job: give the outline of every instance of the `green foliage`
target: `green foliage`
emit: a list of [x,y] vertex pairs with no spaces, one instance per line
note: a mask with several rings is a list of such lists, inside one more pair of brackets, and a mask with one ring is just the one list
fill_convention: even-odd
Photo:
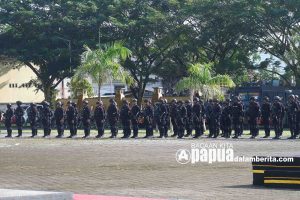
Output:
[[[213,63],[211,67],[212,78],[216,74],[224,75],[229,74],[232,79],[238,85],[245,81],[250,81],[248,70],[262,70],[262,75],[268,77],[270,68],[282,69],[282,65],[277,65],[268,60],[263,61],[258,65],[252,60],[253,56],[262,52],[267,53],[281,60],[286,64],[285,71],[300,80],[299,55],[300,9],[300,1],[296,0],[285,1],[279,0],[238,0],[230,1],[208,0],[195,1],[187,0],[163,0],[159,1],[147,0],[100,0],[48,1],[32,0],[28,1],[10,0],[0,0],[0,54],[23,63],[32,69],[37,76],[36,80],[31,81],[38,89],[43,90],[47,99],[54,95],[54,88],[66,77],[71,77],[77,67],[81,65],[81,60],[84,56],[87,61],[81,68],[94,68],[83,71],[90,74],[100,85],[110,76],[125,79],[119,74],[128,70],[135,84],[131,88],[135,97],[141,102],[147,84],[155,80],[151,75],[159,76],[170,90],[183,77],[190,73],[188,70],[191,63]],[[95,50],[100,39],[102,43],[109,43],[123,41],[123,46],[131,50],[130,56],[126,56],[126,60],[117,58],[116,64],[111,60],[107,62],[103,54],[107,47]],[[282,75],[280,70],[275,70],[281,78],[289,82],[287,75]],[[126,52],[118,52],[122,58]],[[101,65],[110,66],[109,70]],[[97,36],[100,29],[101,37]]]
[[102,7],[96,7],[94,0],[82,1],[78,0],[74,1],[48,1],[32,0],[28,1],[10,0],[0,0],[0,55],[5,55],[21,62],[31,69],[36,75],[38,79],[30,81],[39,89],[45,93],[45,99],[50,101],[54,93],[55,88],[64,78],[72,75],[74,70],[80,63],[80,55],[83,51],[82,44],[91,44],[98,35],[94,32],[94,28],[100,25],[104,20],[101,9],[105,9],[105,0],[102,4]]
[[88,80],[81,77],[73,77],[70,82],[70,85],[69,85],[72,92],[73,98],[76,98],[79,93],[86,93],[88,97],[92,97],[94,95],[93,91],[93,87],[92,86]]
[[226,75],[217,75],[213,76],[212,73],[212,63],[202,64],[198,63],[198,64],[191,65],[188,70],[188,72],[189,76],[184,78],[177,83],[176,88],[178,91],[189,90],[195,91],[199,91],[206,100],[210,97],[221,96],[221,87],[226,87],[231,88],[235,86],[235,85],[230,76]]
[[127,72],[123,68],[120,64],[121,61],[124,60],[131,55],[131,51],[122,45],[122,43],[114,43],[111,45],[104,45],[99,49],[93,50],[86,46],[84,51],[81,56],[81,65],[76,72],[75,77],[82,78],[88,76],[92,78],[98,84],[99,90],[98,95],[100,99],[101,97],[100,89],[102,84],[111,79],[118,80],[131,84],[132,80]]

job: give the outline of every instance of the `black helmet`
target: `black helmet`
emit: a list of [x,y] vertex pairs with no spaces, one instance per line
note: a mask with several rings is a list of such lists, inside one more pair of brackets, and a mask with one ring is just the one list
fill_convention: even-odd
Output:
[[180,100],[179,99],[178,104],[182,104],[181,105],[184,103],[182,102],[184,101]]
[[236,101],[240,101],[242,99],[238,96],[235,96],[234,99]]
[[269,97],[265,96],[264,99],[264,100],[268,102],[269,101]]
[[274,100],[280,101],[282,99],[278,96],[276,96],[275,95]]
[[190,104],[191,102],[191,100],[186,100],[185,102],[186,104]]
[[62,106],[62,102],[58,101],[56,104],[60,106]]
[[47,106],[51,105],[48,103],[50,102],[45,101],[44,102],[43,100],[42,105]]
[[17,106],[18,105],[21,105],[23,103],[20,101],[16,101]]
[[177,99],[173,99],[172,102],[173,103],[177,103]]
[[132,102],[137,102],[137,99],[132,99]]
[[252,96],[251,98],[250,96],[250,101],[255,101],[256,99],[256,97]]
[[67,104],[73,104],[73,102],[72,101],[68,101]]
[[149,101],[150,100],[146,99],[145,98],[144,103],[148,103]]
[[295,95],[291,94],[291,96],[290,94],[288,98],[294,100],[295,99]]
[[198,96],[197,98],[196,96],[193,100],[194,102],[198,102],[199,100]]
[[9,102],[7,105],[8,109],[9,108],[12,106]]
[[83,103],[87,105],[89,103],[88,100],[84,100]]

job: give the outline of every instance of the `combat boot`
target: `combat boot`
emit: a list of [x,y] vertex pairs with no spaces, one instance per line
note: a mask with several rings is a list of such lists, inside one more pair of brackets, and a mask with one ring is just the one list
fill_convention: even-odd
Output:
[[18,135],[15,137],[19,137],[17,138],[22,137],[22,129],[18,129]]
[[12,136],[12,130],[7,130],[7,135],[4,137],[8,138],[11,138]]

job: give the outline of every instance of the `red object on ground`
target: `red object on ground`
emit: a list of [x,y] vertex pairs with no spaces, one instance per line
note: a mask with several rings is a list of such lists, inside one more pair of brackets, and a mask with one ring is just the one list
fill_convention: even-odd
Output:
[[145,198],[129,197],[110,196],[104,196],[90,195],[86,195],[77,194],[73,195],[73,200],[163,200],[161,199],[155,199]]

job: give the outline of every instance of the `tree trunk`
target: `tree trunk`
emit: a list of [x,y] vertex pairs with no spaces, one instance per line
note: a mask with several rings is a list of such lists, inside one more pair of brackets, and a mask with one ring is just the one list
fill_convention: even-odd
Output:
[[143,86],[141,85],[139,85],[138,97],[137,102],[140,107],[142,104],[144,94],[145,90]]
[[50,84],[43,84],[43,89],[45,102],[46,101],[50,103],[52,102],[53,97],[53,93],[52,89],[53,90]]
[[100,102],[101,100],[101,84],[102,86],[101,81],[99,81],[98,84],[98,96]]
[[195,91],[196,90],[192,89],[190,91],[190,98],[191,102],[193,102]]

